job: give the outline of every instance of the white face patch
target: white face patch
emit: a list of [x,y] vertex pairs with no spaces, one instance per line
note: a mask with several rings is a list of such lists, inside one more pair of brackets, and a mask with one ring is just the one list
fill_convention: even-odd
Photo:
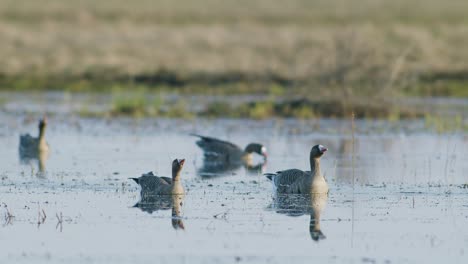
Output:
[[264,154],[268,153],[267,152],[266,146],[265,148],[264,145],[261,149],[261,153]]
[[327,150],[323,145],[319,145],[318,147],[321,153],[322,151],[322,153],[325,152]]

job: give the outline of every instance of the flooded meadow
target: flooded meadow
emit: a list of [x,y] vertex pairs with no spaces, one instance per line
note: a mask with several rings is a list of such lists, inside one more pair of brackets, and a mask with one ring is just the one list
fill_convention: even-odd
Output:
[[[183,119],[114,117],[110,118],[83,117],[69,110],[76,106],[73,100],[47,105],[45,101],[10,96],[0,112],[0,263],[243,263],[309,263],[313,261],[322,263],[465,263],[468,259],[468,135],[462,131],[435,132],[428,129],[423,119],[391,121],[355,120],[353,130],[351,120],[329,119],[300,120],[290,119],[246,120],[240,119]],[[279,197],[274,194],[271,182],[262,174],[292,168],[309,169],[309,150],[316,144],[323,144],[329,150],[321,159],[321,169],[330,187],[330,194],[308,197]],[[256,166],[211,166],[203,161],[203,153],[195,143],[197,139],[191,132],[227,140],[243,147],[252,142],[262,143],[268,150],[268,160],[263,164],[261,157],[255,157]],[[130,179],[152,170],[156,175],[171,176],[171,161],[177,158],[186,158],[181,177],[186,193],[183,197],[161,198],[143,206],[135,206],[140,200],[140,187]],[[37,134],[37,123],[44,111],[48,116],[46,138],[50,148],[48,155],[26,157],[18,155],[19,135],[25,133]],[[101,104],[97,102],[93,107],[99,108]]]

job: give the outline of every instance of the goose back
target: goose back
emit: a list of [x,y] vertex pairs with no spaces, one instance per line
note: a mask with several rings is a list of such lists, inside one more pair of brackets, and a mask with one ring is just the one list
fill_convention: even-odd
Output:
[[142,175],[141,177],[137,178],[131,178],[134,180],[141,186],[141,190],[142,194],[147,193],[151,193],[152,195],[156,195],[171,194],[172,188],[172,179],[170,184],[163,178],[170,179],[166,177],[162,178],[154,175]]
[[310,192],[310,188],[307,187],[310,186],[310,182],[311,174],[301,170],[297,169],[290,169],[282,171],[278,171],[272,178],[273,183],[278,193],[289,193],[302,194],[306,194]]
[[230,142],[221,140],[215,138],[203,136],[195,134],[191,135],[201,138],[196,143],[204,152],[205,157],[213,160],[217,160],[221,162],[240,162],[241,159],[244,153],[242,149],[236,145]]
[[20,154],[25,155],[28,153],[35,152],[33,151],[38,149],[38,139],[33,137],[29,134],[23,134],[25,135],[20,135],[20,141],[19,148]]

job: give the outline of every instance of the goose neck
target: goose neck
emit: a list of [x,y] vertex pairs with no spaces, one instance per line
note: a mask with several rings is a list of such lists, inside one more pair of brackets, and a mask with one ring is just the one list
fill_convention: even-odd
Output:
[[180,180],[180,171],[176,172],[173,172],[172,175],[172,181],[175,182],[179,182]]
[[310,161],[311,171],[313,174],[314,175],[321,175],[320,166],[320,159],[318,158],[313,158],[311,157]]

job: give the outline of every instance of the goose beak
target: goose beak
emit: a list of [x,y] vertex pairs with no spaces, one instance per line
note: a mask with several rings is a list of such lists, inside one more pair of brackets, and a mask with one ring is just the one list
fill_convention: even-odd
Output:
[[177,160],[180,166],[183,166],[185,161],[185,159],[179,159]]
[[261,152],[261,153],[265,160],[266,160],[268,155],[266,147],[262,147]]

